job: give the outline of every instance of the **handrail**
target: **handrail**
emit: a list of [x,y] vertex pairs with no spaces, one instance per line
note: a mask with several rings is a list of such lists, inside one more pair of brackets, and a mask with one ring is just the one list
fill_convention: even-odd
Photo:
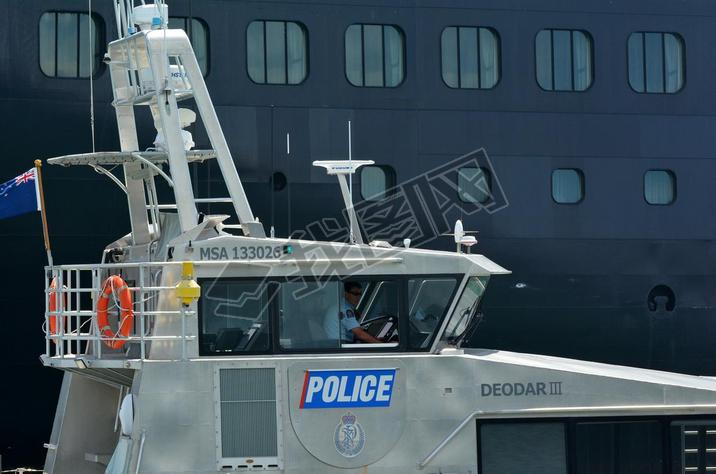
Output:
[[[195,340],[197,336],[189,335],[184,336],[144,336],[143,338],[139,336],[117,337],[102,337],[102,341],[112,341],[121,340],[130,342],[135,341],[162,341],[191,340]],[[95,340],[97,336],[67,334],[67,333],[61,336],[57,335],[53,335],[47,336],[52,340],[72,340],[76,341],[91,340]]]
[[[43,329],[46,341],[44,360],[62,361],[80,355],[122,364],[138,355],[140,360],[148,359],[150,343],[161,341],[172,343],[178,359],[180,352],[183,359],[187,358],[187,343],[199,339],[196,335],[188,334],[185,318],[197,316],[196,308],[182,307],[173,297],[176,286],[158,284],[159,269],[181,264],[183,262],[133,262],[100,264],[47,266],[45,276],[45,291],[46,303]],[[107,275],[113,273],[118,269],[129,271],[125,279],[133,285],[126,287],[134,296],[131,308],[134,322],[127,323],[125,335],[114,333],[115,329],[99,328],[97,316],[97,302],[106,289],[101,280]],[[181,330],[177,325],[167,333],[156,334],[152,328],[157,324],[175,324],[176,318],[181,318]],[[167,295],[166,306],[161,301],[161,294]],[[116,348],[110,341],[123,341]],[[119,351],[126,344],[139,344],[133,348],[128,345]],[[115,350],[105,349],[107,343]],[[50,312],[50,301],[55,307]],[[56,287],[50,287],[53,280]],[[126,309],[118,307],[117,311]]]
[[[339,259],[319,258],[317,259],[256,259],[234,260],[200,260],[191,262],[195,266],[214,266],[237,265],[257,265],[276,264],[285,265],[308,264],[312,265],[324,263],[331,263],[339,261]],[[45,270],[49,271],[54,270],[82,270],[134,268],[145,266],[159,267],[166,266],[181,266],[184,261],[166,261],[164,262],[138,262],[116,263],[64,265],[46,266]],[[339,262],[346,263],[402,263],[404,258],[398,257],[371,257],[367,258],[355,257],[353,258],[341,258]]]
[[228,197],[217,197],[213,198],[196,198],[193,200],[197,203],[231,203],[233,202],[232,198]]
[[[58,316],[62,315],[67,316],[91,316],[95,314],[95,312],[90,310],[79,310],[75,311],[47,311],[48,315]],[[141,315],[153,316],[160,315],[173,315],[178,316],[182,315],[182,311],[144,311],[138,310],[133,312],[134,316]],[[188,315],[194,315],[197,313],[193,311],[187,311],[183,314]]]
[[[196,350],[196,336],[190,336],[196,329],[197,307],[184,307],[176,297],[176,287],[161,282],[158,278],[162,269],[174,268],[186,262],[179,261],[163,262],[134,262],[47,266],[45,273],[45,291],[46,305],[44,315],[45,357],[63,360],[67,356],[80,354],[89,355],[101,360],[103,356],[115,361],[139,358],[143,360],[151,357],[151,343],[157,341],[172,341],[158,346],[156,357],[180,357],[184,360]],[[98,302],[106,290],[103,278],[120,271],[128,284],[126,288],[132,296],[131,314],[134,318],[124,325],[115,322],[115,315],[108,331],[104,320],[101,329],[98,319]],[[231,266],[277,268],[334,263],[337,259],[275,259],[270,258],[249,260],[219,260],[193,261],[195,269],[223,269]],[[401,257],[355,257],[340,260],[342,264],[351,263],[362,263],[392,264],[404,262]],[[125,324],[126,308],[116,308],[122,315],[118,320]],[[114,296],[112,309],[119,304]],[[395,346],[389,343],[380,346],[385,348]],[[111,341],[123,341],[112,345]],[[122,335],[114,334],[121,329]],[[50,287],[53,280],[56,287]]]
[[[100,291],[104,288],[100,287],[91,287],[87,288],[63,288],[62,291],[64,293],[95,293]],[[129,291],[163,291],[172,290],[176,288],[172,286],[168,287],[157,286],[155,287],[144,287],[128,286]],[[52,293],[59,293],[61,290],[51,290]]]
[[475,410],[462,420],[430,453],[417,463],[417,468],[422,471],[435,457],[465,426],[478,417],[489,419],[514,418],[535,418],[559,415],[567,415],[588,414],[594,416],[617,416],[637,413],[642,414],[658,413],[683,414],[688,414],[696,411],[716,413],[716,404],[702,404],[698,405],[636,405],[588,407],[563,407],[533,408],[518,410],[497,410],[493,411]]

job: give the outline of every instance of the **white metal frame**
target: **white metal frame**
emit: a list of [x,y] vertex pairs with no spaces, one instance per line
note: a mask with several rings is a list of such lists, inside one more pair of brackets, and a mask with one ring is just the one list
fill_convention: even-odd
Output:
[[[164,29],[145,31],[123,37],[109,44],[109,63],[121,148],[123,152],[139,152],[134,107],[138,105],[148,105],[163,137],[167,151],[170,173],[166,175],[154,165],[153,170],[163,176],[172,186],[181,228],[185,232],[196,226],[198,216],[182,133],[178,102],[189,97],[194,98],[209,139],[216,152],[216,158],[240,223],[245,234],[255,237],[265,237],[262,225],[257,221],[252,212],[191,45],[184,30]],[[152,237],[147,219],[145,190],[142,177],[140,160],[124,164],[125,180],[134,244],[148,243]],[[169,58],[175,58],[175,65],[170,65]],[[120,11],[122,19],[126,17],[125,11]],[[124,4],[118,4],[119,10],[123,10]],[[144,166],[152,166],[144,161]],[[179,76],[180,81],[172,80]]]
[[[45,278],[45,353],[44,357],[72,361],[82,360],[81,364],[90,365],[96,360],[102,360],[108,351],[117,352],[104,347],[105,342],[115,340],[127,340],[127,350],[131,344],[139,344],[139,360],[148,359],[147,344],[153,341],[181,341],[184,358],[187,352],[186,346],[189,341],[196,339],[194,335],[188,335],[186,325],[182,324],[182,333],[175,336],[149,336],[150,319],[156,316],[171,316],[180,317],[184,323],[187,316],[195,315],[195,311],[183,307],[179,310],[162,310],[152,309],[153,305],[147,306],[147,302],[158,297],[161,292],[175,292],[175,286],[159,286],[152,283],[152,270],[162,270],[169,265],[178,265],[182,262],[148,262],[142,263],[67,265],[46,267]],[[103,273],[115,273],[128,269],[136,269],[138,273],[138,283],[128,289],[133,293],[135,325],[139,327],[126,338],[122,337],[108,338],[102,335],[97,325],[96,317],[98,296],[103,289]],[[58,306],[57,311],[51,312],[49,306],[50,298],[57,294]],[[85,287],[81,285],[85,273],[91,274],[91,286]],[[50,317],[55,317],[57,322],[57,333],[53,334],[50,329]],[[82,301],[82,294],[91,294],[91,307],[87,308],[87,303]],[[88,342],[86,350],[93,349],[89,356],[82,348],[82,341]],[[49,289],[52,279],[56,279],[56,290]]]

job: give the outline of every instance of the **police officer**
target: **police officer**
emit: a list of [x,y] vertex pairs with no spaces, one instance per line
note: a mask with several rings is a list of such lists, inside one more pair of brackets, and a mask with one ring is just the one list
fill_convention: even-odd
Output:
[[362,288],[360,283],[353,281],[346,281],[344,284],[344,296],[339,303],[340,307],[339,314],[339,325],[334,324],[336,315],[332,312],[326,315],[324,322],[324,328],[327,334],[330,339],[338,339],[339,335],[336,331],[336,328],[340,334],[340,339],[342,343],[352,343],[358,341],[368,343],[378,343],[383,342],[363,329],[357,321],[356,312],[356,307],[362,294]]

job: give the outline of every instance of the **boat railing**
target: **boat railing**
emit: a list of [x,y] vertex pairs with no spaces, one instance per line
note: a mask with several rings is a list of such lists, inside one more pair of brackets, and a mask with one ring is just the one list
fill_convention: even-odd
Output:
[[[188,342],[196,338],[187,332],[186,318],[195,314],[193,310],[174,299],[175,286],[160,286],[162,272],[173,265],[178,265],[182,262],[145,262],[141,263],[116,263],[54,266],[45,268],[45,319],[42,327],[45,337],[45,356],[42,361],[52,360],[52,365],[75,364],[79,367],[99,361],[147,360],[152,342],[165,341],[181,344],[181,357],[186,358]],[[131,297],[131,308],[123,307],[113,288],[112,294],[106,291],[107,279],[113,275],[119,275],[123,280]],[[163,335],[153,335],[153,329],[158,317],[169,318],[181,318],[180,330],[177,334]],[[107,312],[110,325],[99,328],[98,315],[98,304],[103,291],[110,299]],[[168,297],[165,304],[159,305],[159,298]],[[132,317],[123,321],[130,312]]]

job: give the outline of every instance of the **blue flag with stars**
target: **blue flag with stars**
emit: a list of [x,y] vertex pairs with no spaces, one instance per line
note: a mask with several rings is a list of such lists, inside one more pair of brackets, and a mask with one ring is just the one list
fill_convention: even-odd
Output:
[[40,211],[40,206],[39,191],[36,173],[36,169],[34,168],[0,185],[0,219],[12,217],[34,211]]

